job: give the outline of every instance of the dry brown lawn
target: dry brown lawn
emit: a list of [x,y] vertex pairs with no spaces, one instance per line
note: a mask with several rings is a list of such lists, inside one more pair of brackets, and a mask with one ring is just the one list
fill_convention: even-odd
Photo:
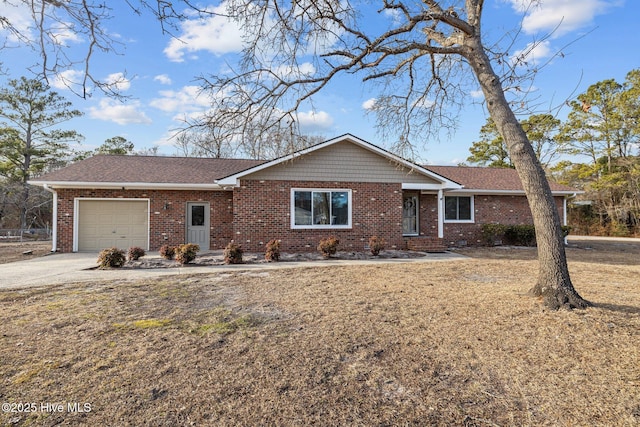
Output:
[[323,267],[171,277],[154,280],[75,284],[51,288],[0,292],[0,402],[12,404],[0,413],[0,424],[22,426],[86,425],[153,426],[202,425],[341,425],[376,426],[415,425],[512,426],[636,426],[640,424],[640,248],[633,246],[569,249],[570,267],[577,290],[597,306],[581,311],[547,311],[526,292],[533,286],[537,269],[533,249],[483,249],[463,251],[473,258],[449,262]]
[[45,255],[51,253],[51,241],[36,241],[14,242],[6,242],[2,241],[0,244],[0,264],[9,263],[22,260],[25,260]]

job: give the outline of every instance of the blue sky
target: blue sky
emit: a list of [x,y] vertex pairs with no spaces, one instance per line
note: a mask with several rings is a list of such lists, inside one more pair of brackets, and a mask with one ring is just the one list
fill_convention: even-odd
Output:
[[[83,148],[90,151],[111,137],[122,136],[132,141],[138,150],[158,145],[162,154],[172,155],[177,153],[171,137],[185,115],[196,115],[207,110],[207,99],[199,94],[195,78],[200,75],[223,73],[229,62],[233,62],[242,46],[240,29],[221,18],[185,21],[175,32],[181,41],[162,34],[159,24],[149,16],[137,16],[125,5],[113,6],[116,17],[107,23],[107,30],[122,44],[119,55],[97,55],[93,64],[93,74],[106,81],[120,79],[120,90],[130,98],[125,102],[109,98],[97,90],[87,99],[80,99],[58,81],[52,79],[51,86],[75,105],[85,115],[66,124],[85,136]],[[561,48],[564,57],[556,57],[537,74],[531,95],[539,112],[557,107],[566,99],[584,92],[588,86],[601,80],[612,78],[622,82],[627,72],[640,66],[640,35],[636,27],[640,14],[640,2],[633,0],[541,0],[539,6],[526,12],[521,9],[522,0],[486,0],[483,27],[487,41],[495,40],[522,24],[522,32],[510,53],[512,57],[534,40],[539,40],[559,25],[553,34],[536,48],[528,60],[543,64]],[[298,115],[304,130],[331,138],[348,132],[386,148],[391,141],[383,141],[375,131],[373,115],[367,115],[367,108],[376,97],[375,86],[365,86],[352,78],[343,78],[335,82],[313,99],[317,111],[301,110]],[[487,117],[477,93],[471,90],[457,121],[457,130],[453,135],[430,139],[420,150],[421,160],[431,164],[456,164],[466,159],[470,147]],[[31,51],[19,47],[2,50],[2,62],[9,75],[0,77],[0,81],[29,75],[28,67],[38,60]],[[60,34],[71,53],[86,48],[86,40],[73,33]],[[1,13],[20,23],[25,11],[6,6]],[[69,69],[62,75],[70,82],[82,75],[80,69]],[[568,112],[566,108],[552,111],[562,118]]]

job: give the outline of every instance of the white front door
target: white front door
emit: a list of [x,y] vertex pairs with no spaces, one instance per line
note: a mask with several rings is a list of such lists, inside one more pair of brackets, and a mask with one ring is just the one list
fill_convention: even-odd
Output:
[[199,244],[201,250],[209,250],[210,234],[210,212],[209,203],[199,202],[189,202],[187,205],[187,243]]

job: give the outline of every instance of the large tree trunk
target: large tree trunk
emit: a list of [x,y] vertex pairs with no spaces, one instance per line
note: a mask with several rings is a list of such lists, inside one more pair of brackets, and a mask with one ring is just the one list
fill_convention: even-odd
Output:
[[525,133],[507,101],[499,78],[494,71],[489,59],[484,51],[479,36],[467,38],[465,45],[465,56],[469,61],[484,93],[487,108],[507,146],[512,163],[515,167],[521,180],[533,217],[536,234],[539,268],[537,283],[531,291],[534,295],[543,297],[546,306],[553,309],[564,308],[585,308],[591,305],[576,292],[570,279],[558,210],[545,174]]

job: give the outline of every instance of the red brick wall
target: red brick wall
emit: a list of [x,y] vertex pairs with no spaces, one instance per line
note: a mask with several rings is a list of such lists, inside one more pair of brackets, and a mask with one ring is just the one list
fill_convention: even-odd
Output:
[[[150,200],[150,251],[157,251],[163,244],[176,245],[185,243],[186,222],[186,202],[210,202],[210,245],[212,249],[224,247],[230,241],[232,234],[232,207],[233,197],[231,192],[221,191],[186,191],[164,190],[121,190],[59,189],[58,194],[58,222],[57,249],[61,252],[71,252],[73,247],[73,236],[74,198],[138,198]],[[163,209],[166,203],[169,209]]]
[[[315,251],[320,239],[333,235],[340,239],[339,250],[363,251],[372,235],[386,238],[388,248],[404,249],[406,245],[402,235],[402,192],[400,184],[267,181],[245,180],[232,193],[223,191],[125,190],[100,190],[66,189],[58,190],[58,224],[57,247],[60,252],[71,252],[73,242],[73,216],[74,198],[142,198],[150,200],[150,250],[157,251],[163,244],[176,245],[185,243],[186,202],[210,202],[210,245],[211,249],[224,248],[232,238],[246,251],[262,252],[266,243],[272,239],[281,239],[282,252]],[[327,188],[352,190],[352,229],[292,230],[290,216],[291,188]],[[444,242],[449,245],[476,245],[482,242],[481,227],[482,223],[533,224],[531,214],[525,196],[474,196],[475,223],[444,223]],[[420,198],[420,235],[437,238],[437,195],[422,194]],[[562,216],[562,198],[556,197],[557,206]],[[163,209],[166,202],[170,209]]]
[[[526,196],[494,195],[475,195],[474,200],[474,223],[458,223],[444,222],[444,240],[447,245],[452,246],[479,245],[483,243],[481,227],[486,223],[497,223],[509,225],[533,224],[533,220]],[[437,238],[437,195],[421,195],[420,202],[420,234]],[[561,219],[563,214],[563,197],[554,197]]]
[[[239,188],[234,189],[234,240],[246,251],[259,252],[264,251],[265,244],[272,239],[280,239],[282,252],[315,251],[318,243],[323,237],[336,236],[340,241],[339,250],[363,251],[371,236],[376,235],[386,239],[388,248],[404,248],[404,241],[402,237],[402,193],[400,184],[329,182],[307,182],[243,180]],[[343,229],[323,229],[319,230],[301,229],[291,229],[291,188],[319,188],[348,189],[352,190],[352,228],[347,230]]]

